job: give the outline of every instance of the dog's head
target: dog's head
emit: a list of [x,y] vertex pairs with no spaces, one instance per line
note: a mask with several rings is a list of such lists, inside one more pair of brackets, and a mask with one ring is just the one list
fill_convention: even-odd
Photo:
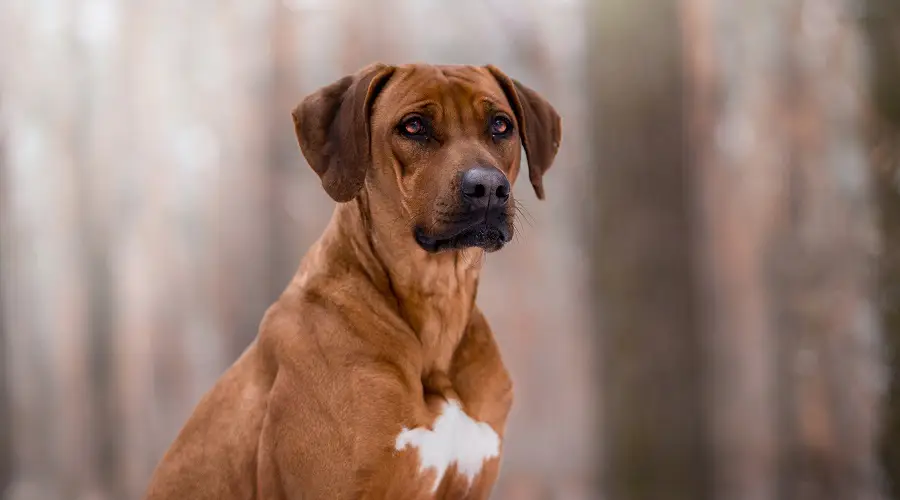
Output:
[[512,239],[515,208],[511,187],[517,177],[523,145],[528,159],[529,177],[538,198],[543,198],[542,177],[552,164],[561,140],[560,118],[552,106],[538,94],[494,67],[409,65],[394,67],[376,63],[310,94],[293,112],[295,128],[302,152],[331,197],[338,202],[351,201],[365,188],[373,208],[397,215],[392,219],[428,253],[476,246],[493,252]]

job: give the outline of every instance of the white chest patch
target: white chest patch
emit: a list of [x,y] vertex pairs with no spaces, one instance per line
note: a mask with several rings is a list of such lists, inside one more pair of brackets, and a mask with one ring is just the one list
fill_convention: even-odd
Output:
[[470,484],[481,470],[485,461],[499,455],[500,438],[487,423],[474,421],[462,409],[458,401],[452,400],[444,403],[441,414],[434,422],[433,429],[421,428],[408,429],[404,428],[397,437],[395,447],[397,451],[403,451],[408,445],[417,449],[420,461],[420,473],[432,468],[436,471],[436,479],[431,491],[437,489],[448,467],[455,463],[459,474],[466,476]]

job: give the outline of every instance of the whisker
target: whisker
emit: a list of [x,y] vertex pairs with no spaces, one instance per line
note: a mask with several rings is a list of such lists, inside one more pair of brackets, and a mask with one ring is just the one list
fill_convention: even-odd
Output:
[[520,223],[524,223],[526,225],[530,227],[534,227],[534,223],[532,219],[531,219],[526,215],[522,213],[517,213],[515,217],[514,218],[518,220]]
[[471,266],[473,263],[473,257],[471,256],[471,252],[465,251],[461,251],[461,259],[466,266]]
[[529,224],[529,226],[533,226],[533,218],[526,208],[522,202],[516,201],[513,206],[514,209],[517,214],[521,215],[525,222]]
[[515,243],[520,243],[525,237],[520,224],[521,220],[518,215],[513,217],[512,222],[513,235],[513,239]]

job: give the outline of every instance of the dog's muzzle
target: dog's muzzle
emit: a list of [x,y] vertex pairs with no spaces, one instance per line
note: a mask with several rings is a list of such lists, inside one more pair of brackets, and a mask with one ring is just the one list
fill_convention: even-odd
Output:
[[434,253],[445,250],[452,250],[470,247],[480,247],[490,252],[499,250],[512,239],[513,229],[509,212],[510,184],[506,176],[498,168],[478,166],[466,170],[461,174],[459,212],[452,214],[443,214],[442,219],[455,221],[433,231],[428,231],[418,225],[414,230],[414,236],[418,244],[427,251]]

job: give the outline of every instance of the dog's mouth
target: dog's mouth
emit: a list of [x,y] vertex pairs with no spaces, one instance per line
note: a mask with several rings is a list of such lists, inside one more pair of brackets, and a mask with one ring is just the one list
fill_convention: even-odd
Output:
[[413,231],[415,239],[419,246],[430,253],[437,253],[442,251],[455,250],[471,247],[479,247],[488,252],[493,252],[499,250],[512,239],[512,229],[507,221],[499,217],[488,217],[462,225],[435,235],[430,235],[420,226],[416,226]]

